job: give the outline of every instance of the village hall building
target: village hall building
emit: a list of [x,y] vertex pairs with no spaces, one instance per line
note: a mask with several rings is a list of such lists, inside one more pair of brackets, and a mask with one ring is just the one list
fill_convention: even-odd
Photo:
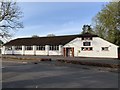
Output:
[[2,54],[25,55],[62,55],[66,57],[93,57],[110,58],[118,58],[118,46],[111,43],[101,38],[96,35],[88,33],[84,33],[86,34],[69,35],[64,36],[60,36],[42,37],[35,37],[23,38],[19,38],[12,40],[11,41],[4,44],[2,50]]

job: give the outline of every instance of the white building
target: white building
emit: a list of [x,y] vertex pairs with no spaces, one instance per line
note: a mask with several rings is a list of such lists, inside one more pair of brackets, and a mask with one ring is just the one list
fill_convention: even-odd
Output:
[[44,37],[40,37],[20,38],[13,40],[10,41],[5,44],[4,45],[2,49],[2,54],[10,54],[27,55],[62,55],[66,57],[68,56],[77,57],[94,57],[111,58],[118,58],[118,46],[115,45],[101,38],[96,35],[91,34],[87,33],[83,34],[73,35],[62,36]]
[[2,45],[4,44],[2,40],[0,40],[0,55],[2,50]]

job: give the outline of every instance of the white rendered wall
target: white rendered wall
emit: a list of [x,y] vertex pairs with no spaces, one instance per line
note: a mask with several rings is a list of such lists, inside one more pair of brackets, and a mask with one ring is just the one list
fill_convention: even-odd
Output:
[[12,54],[14,54],[15,48],[16,47],[12,46]]
[[36,45],[34,45],[33,48],[33,55],[36,55]]
[[61,45],[59,45],[59,55],[63,55],[63,46]]
[[25,53],[25,47],[26,46],[22,45],[22,55],[26,54]]
[[45,45],[45,49],[46,53],[45,55],[49,55],[49,48],[50,46],[49,45]]
[[22,50],[14,50],[14,54],[17,54],[22,55]]
[[50,50],[49,53],[49,55],[59,55],[59,51],[58,50],[54,51]]
[[36,55],[46,55],[46,51],[45,50],[41,51],[40,50],[36,50]]
[[25,54],[23,55],[34,55],[34,51],[32,50],[25,50]]
[[2,54],[5,54],[5,46],[1,47],[2,51],[1,50]]
[[5,54],[12,54],[12,50],[5,50]]
[[36,55],[59,55],[59,51],[48,51],[46,54],[46,51],[42,50],[44,51],[39,50],[36,50]]
[[[74,47],[74,55],[77,57],[81,56],[84,57],[96,57],[111,58],[118,58],[118,54],[117,49],[119,47],[109,42],[98,37],[95,37],[91,40],[87,40],[85,41],[90,41],[91,42],[91,46],[83,46],[83,42],[86,40],[81,40],[81,38],[77,38],[73,40],[64,46],[65,47]],[[82,52],[81,47],[93,47],[93,51],[83,51]],[[101,47],[109,47],[109,51],[103,51],[102,52]],[[80,54],[79,52],[80,50]]]

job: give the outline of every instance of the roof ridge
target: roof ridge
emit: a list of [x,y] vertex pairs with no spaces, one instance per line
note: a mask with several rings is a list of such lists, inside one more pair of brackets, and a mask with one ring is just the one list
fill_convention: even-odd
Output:
[[[78,36],[82,34],[74,34],[74,35],[59,35],[59,36],[42,36],[42,37],[23,37],[23,38],[16,38],[16,39],[27,39],[27,38],[30,39],[30,38],[53,38],[53,37],[68,37],[68,36]],[[15,39],[14,40],[15,40]]]

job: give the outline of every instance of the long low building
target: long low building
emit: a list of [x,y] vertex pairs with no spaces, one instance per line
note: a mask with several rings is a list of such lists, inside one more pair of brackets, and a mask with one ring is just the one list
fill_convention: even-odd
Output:
[[3,45],[2,52],[2,54],[10,54],[27,55],[62,55],[66,57],[70,56],[71,57],[94,57],[111,58],[118,58],[118,46],[111,43],[101,38],[96,35],[88,33],[86,33],[84,34],[71,35],[61,36],[43,37],[39,37],[21,38],[15,39],[10,41]]

